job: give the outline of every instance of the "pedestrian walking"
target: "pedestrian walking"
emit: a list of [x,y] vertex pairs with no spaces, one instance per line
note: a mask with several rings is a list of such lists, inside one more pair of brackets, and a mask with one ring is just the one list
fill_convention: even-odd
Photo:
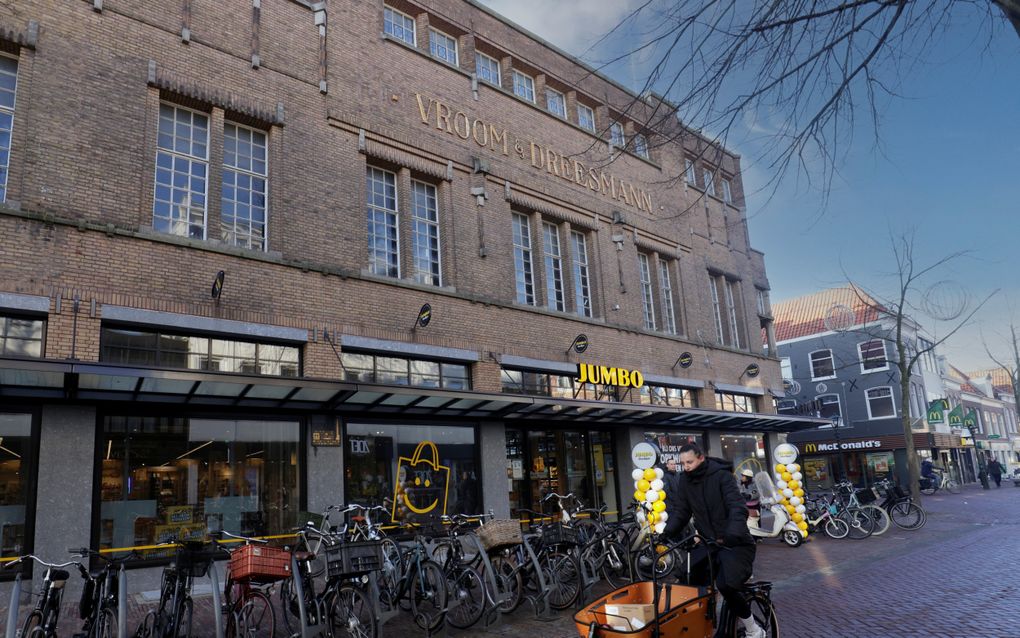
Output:
[[677,464],[675,457],[667,457],[665,461],[664,476],[663,475],[664,489],[667,494],[671,494],[679,478],[679,474]]
[[990,458],[987,465],[987,470],[992,479],[995,481],[997,488],[1001,488],[1001,479],[1003,472],[1003,467],[996,459]]

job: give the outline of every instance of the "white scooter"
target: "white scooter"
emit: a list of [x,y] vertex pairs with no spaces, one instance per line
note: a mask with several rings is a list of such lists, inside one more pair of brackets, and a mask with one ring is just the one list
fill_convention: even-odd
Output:
[[751,534],[756,538],[775,538],[781,535],[783,541],[792,547],[797,547],[803,542],[804,536],[785,508],[779,502],[780,496],[776,487],[768,473],[763,471],[758,473],[753,477],[758,491],[763,514],[766,510],[772,514],[772,524],[770,530],[761,526],[763,516],[748,518],[748,527]]

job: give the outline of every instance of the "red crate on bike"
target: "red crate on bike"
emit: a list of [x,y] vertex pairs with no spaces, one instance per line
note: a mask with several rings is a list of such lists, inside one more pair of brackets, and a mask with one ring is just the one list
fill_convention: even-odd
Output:
[[[574,615],[575,626],[580,638],[652,638],[655,630],[654,615],[652,623],[635,627],[632,618],[622,618],[610,612],[621,606],[640,605],[654,608],[655,588],[652,582],[640,581],[615,590],[597,600]],[[683,635],[695,638],[713,635],[713,627],[708,612],[711,595],[697,588],[680,585],[659,584],[658,613],[658,635],[668,637]]]
[[248,544],[231,553],[229,567],[231,580],[240,581],[247,580],[261,582],[269,582],[289,578],[291,574],[290,564],[291,556],[290,552],[277,548]]

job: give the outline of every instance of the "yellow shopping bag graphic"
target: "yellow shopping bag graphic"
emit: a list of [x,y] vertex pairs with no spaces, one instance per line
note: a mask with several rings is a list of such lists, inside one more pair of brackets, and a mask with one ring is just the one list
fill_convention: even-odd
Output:
[[420,519],[436,517],[446,513],[448,491],[450,480],[450,467],[441,465],[437,446],[432,441],[422,441],[416,448],[412,458],[399,456],[392,514],[393,521],[416,521]]

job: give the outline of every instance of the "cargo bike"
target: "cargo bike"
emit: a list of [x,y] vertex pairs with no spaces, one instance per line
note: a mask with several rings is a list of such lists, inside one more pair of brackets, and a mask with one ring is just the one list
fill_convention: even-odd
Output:
[[[701,587],[664,582],[657,577],[658,569],[651,569],[652,580],[640,581],[618,588],[577,612],[573,618],[580,638],[742,638],[738,619],[722,600],[718,616],[713,561],[708,559],[711,586]],[[771,582],[751,582],[744,585],[743,593],[757,622],[765,629],[767,638],[779,638],[778,620],[771,599]],[[649,542],[661,559],[675,552],[690,552],[698,542],[710,545],[716,544],[694,534],[674,544],[664,544],[662,538],[649,534]]]

